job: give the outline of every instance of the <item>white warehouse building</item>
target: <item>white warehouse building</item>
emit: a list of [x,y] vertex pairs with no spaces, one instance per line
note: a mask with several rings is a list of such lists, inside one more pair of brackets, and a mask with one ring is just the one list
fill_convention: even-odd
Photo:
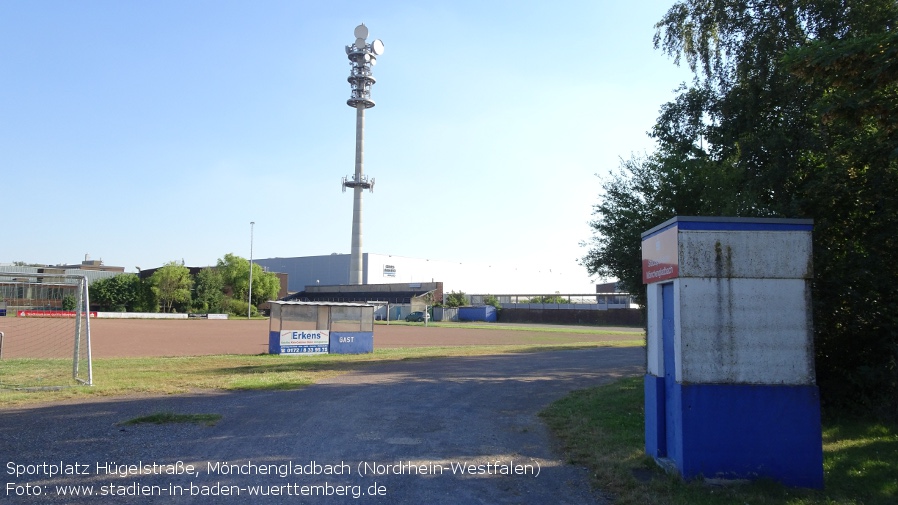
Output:
[[[535,266],[518,266],[507,263],[483,264],[426,259],[363,252],[362,284],[420,283],[443,282],[444,292],[459,291],[470,293],[588,293],[594,290],[585,271],[578,275],[565,274],[551,268],[542,268]],[[269,271],[288,274],[288,290],[292,292],[303,291],[306,286],[347,285],[350,280],[350,254],[332,254],[321,256],[258,259],[253,261]]]

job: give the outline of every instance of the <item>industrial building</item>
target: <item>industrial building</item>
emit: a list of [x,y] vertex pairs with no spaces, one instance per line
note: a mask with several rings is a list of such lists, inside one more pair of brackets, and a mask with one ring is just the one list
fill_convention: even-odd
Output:
[[[571,290],[570,285],[588,285],[588,278],[572,280],[548,268],[518,266],[507,263],[483,264],[406,257],[394,255],[362,253],[362,285],[442,283],[444,293],[455,291],[470,293],[530,293],[589,292],[584,289]],[[283,258],[253,259],[255,263],[272,272],[282,272],[288,274],[288,291],[293,292],[305,291],[308,286],[334,286],[350,284],[350,254],[334,254],[329,255]]]
[[102,260],[92,260],[86,255],[84,260],[81,264],[53,265],[48,265],[44,266],[38,265],[4,264],[0,264],[0,274],[5,273],[16,273],[21,274],[25,273],[44,274],[75,275],[84,275],[90,283],[100,279],[112,277],[124,273],[124,267],[116,266],[108,266],[103,264]]

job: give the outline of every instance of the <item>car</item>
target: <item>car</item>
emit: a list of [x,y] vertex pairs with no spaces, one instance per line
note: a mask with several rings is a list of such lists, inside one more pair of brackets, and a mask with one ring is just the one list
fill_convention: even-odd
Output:
[[410,313],[407,317],[406,315],[405,321],[410,322],[425,322],[425,320],[430,318],[424,312],[420,311]]

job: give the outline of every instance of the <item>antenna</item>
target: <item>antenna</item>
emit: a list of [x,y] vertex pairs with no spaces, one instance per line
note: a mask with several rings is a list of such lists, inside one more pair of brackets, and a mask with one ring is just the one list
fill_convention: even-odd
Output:
[[371,89],[376,81],[372,74],[371,67],[376,64],[376,58],[384,52],[384,43],[379,39],[375,39],[371,44],[367,44],[368,30],[364,23],[357,26],[354,31],[355,42],[345,48],[351,67],[350,75],[347,79],[351,86],[351,95],[346,104],[356,109],[356,151],[354,175],[343,177],[342,182],[343,193],[348,188],[352,188],[354,197],[353,204],[352,241],[350,259],[350,284],[363,284],[362,237],[362,193],[365,188],[373,193],[374,179],[366,176],[363,171],[364,145],[364,113],[366,109],[374,107],[375,103],[370,96]]

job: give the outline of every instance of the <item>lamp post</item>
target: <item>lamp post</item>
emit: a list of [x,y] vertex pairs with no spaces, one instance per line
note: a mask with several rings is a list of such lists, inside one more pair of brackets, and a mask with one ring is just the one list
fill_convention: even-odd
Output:
[[253,237],[254,221],[250,221],[251,229],[250,255],[249,266],[249,283],[248,306],[248,319],[251,318],[252,296],[252,289],[253,255]]

